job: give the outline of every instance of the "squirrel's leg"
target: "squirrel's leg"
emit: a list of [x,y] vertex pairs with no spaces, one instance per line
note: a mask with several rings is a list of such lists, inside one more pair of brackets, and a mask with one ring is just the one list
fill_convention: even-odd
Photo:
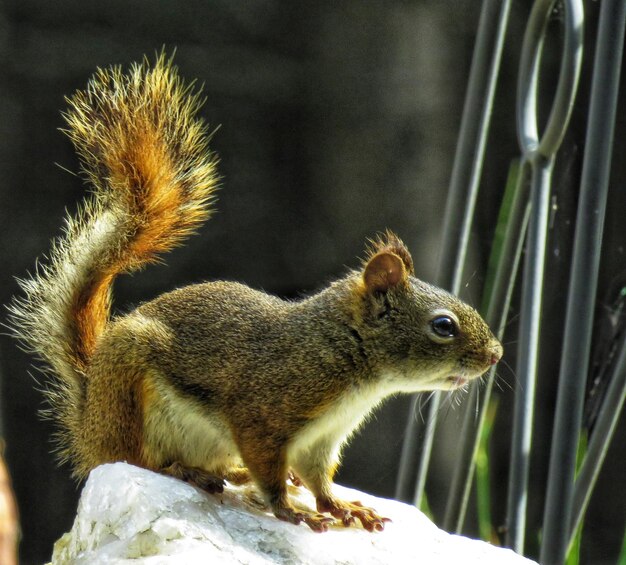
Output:
[[248,483],[252,478],[249,469],[245,467],[238,467],[231,469],[224,474],[224,479],[234,485],[242,485]]
[[143,404],[142,371],[126,361],[124,357],[123,348],[105,344],[99,348],[104,351],[93,356],[86,380],[85,402],[80,423],[72,431],[78,436],[73,443],[76,451],[72,455],[72,461],[79,475],[84,477],[93,468],[100,464],[119,461],[124,461],[137,466],[148,467],[143,456],[143,424],[141,411],[136,408]]
[[223,492],[224,488],[224,481],[227,481],[234,485],[241,485],[249,482],[252,478],[248,469],[244,467],[234,468],[224,473],[223,477],[210,473],[203,469],[195,467],[189,467],[177,462],[175,462],[170,465],[159,469],[161,473],[168,475],[193,484],[213,494]]
[[332,494],[332,480],[338,464],[336,458],[337,448],[331,443],[320,442],[314,448],[307,452],[308,457],[303,456],[294,462],[294,467],[299,476],[315,497],[318,512],[327,512],[342,522],[344,526],[352,526],[357,518],[367,531],[383,531],[385,522],[391,519],[379,516],[374,509],[365,507],[358,501],[349,502],[338,499]]
[[224,479],[203,469],[195,467],[188,467],[178,462],[175,462],[170,465],[159,470],[162,473],[171,476],[192,484],[212,494],[224,492]]
[[334,520],[320,514],[314,514],[294,509],[289,502],[286,482],[288,471],[285,458],[284,448],[262,439],[254,439],[249,442],[239,442],[240,452],[244,462],[249,469],[256,482],[265,495],[275,516],[281,520],[296,524],[304,522],[313,530],[317,532],[325,532]]

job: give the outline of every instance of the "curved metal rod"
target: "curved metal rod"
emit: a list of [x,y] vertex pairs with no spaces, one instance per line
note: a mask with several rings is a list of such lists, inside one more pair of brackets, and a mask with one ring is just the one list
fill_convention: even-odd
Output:
[[[482,166],[496,83],[500,67],[502,49],[512,0],[484,0],[482,7],[477,35],[477,41],[473,55],[469,81],[446,207],[444,226],[444,241],[439,262],[438,284],[456,294],[459,292]],[[414,501],[419,506],[422,497],[429,464],[440,401],[440,394],[436,392],[430,402],[426,429],[416,483]],[[407,423],[395,495],[400,498],[407,489],[410,474],[411,454],[417,432],[417,423],[414,411],[414,400]]]
[[569,0],[563,3],[564,27],[563,53],[558,85],[547,125],[542,136],[538,136],[537,118],[538,78],[542,50],[548,21],[556,0],[537,0],[533,6],[524,38],[518,83],[518,103],[517,110],[518,136],[523,158],[523,165],[531,169],[531,214],[527,244],[528,249],[524,269],[518,350],[518,375],[520,387],[515,397],[513,432],[507,510],[507,544],[519,553],[523,553],[524,544],[529,466],[538,354],[548,216],[553,162],[568,124],[577,88],[582,57],[583,32],[583,12],[581,0]]
[[545,157],[555,155],[560,146],[568,124],[575,97],[580,71],[582,52],[583,7],[580,0],[566,1],[563,6],[565,35],[558,83],[549,117],[542,135],[539,138],[537,120],[537,88],[542,49],[548,22],[556,1],[552,0],[537,0],[534,5],[526,29],[522,50],[518,80],[518,90],[517,119],[519,143],[523,153],[529,155],[536,153]]
[[593,72],[589,117],[587,128],[573,251],[554,429],[551,448],[541,553],[541,563],[563,563],[570,535],[576,454],[581,427],[584,397],[589,359],[604,220],[607,199],[621,65],[625,31],[626,9],[624,0],[604,0],[601,5]]

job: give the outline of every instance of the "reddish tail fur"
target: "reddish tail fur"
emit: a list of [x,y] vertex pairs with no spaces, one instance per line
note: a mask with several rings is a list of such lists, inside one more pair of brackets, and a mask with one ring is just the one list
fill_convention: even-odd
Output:
[[[54,416],[70,437],[78,425],[84,392],[84,373],[98,339],[109,321],[112,283],[117,274],[133,271],[158,260],[158,255],[176,246],[208,217],[216,186],[216,160],[209,152],[206,125],[196,116],[201,103],[198,94],[183,84],[171,62],[162,53],[151,68],[147,61],[132,67],[127,75],[118,67],[98,71],[83,90],[68,99],[69,109],[64,116],[68,125],[66,132],[74,144],[81,160],[81,169],[94,192],[74,218],[67,218],[65,234],[54,242],[49,261],[31,278],[21,281],[25,296],[14,301],[10,308],[13,331],[29,349],[38,354],[56,377],[48,394]],[[67,457],[67,445],[61,445],[61,457]],[[62,432],[59,436],[66,444],[68,435]]]

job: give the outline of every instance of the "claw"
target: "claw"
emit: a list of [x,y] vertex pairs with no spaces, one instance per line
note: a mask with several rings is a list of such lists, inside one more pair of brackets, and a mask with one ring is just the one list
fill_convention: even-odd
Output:
[[353,502],[348,502],[335,499],[322,498],[317,500],[318,511],[323,512],[329,512],[331,515],[340,520],[345,527],[349,527],[356,524],[356,519],[358,519],[364,529],[371,532],[384,530],[385,523],[391,521],[389,518],[381,517],[371,508],[366,507],[361,503],[357,501]]
[[348,512],[345,515],[342,519],[342,524],[346,527],[350,527],[354,525],[356,525],[356,517]]
[[302,480],[290,469],[288,472],[288,478],[294,486],[299,487],[301,487],[303,484]]
[[304,522],[314,531],[320,533],[328,531],[329,527],[336,522],[333,518],[328,517],[318,514],[314,515],[305,515]]
[[300,512],[290,507],[284,507],[274,511],[275,516],[280,519],[288,522],[297,525],[303,522],[309,526],[314,531],[320,533],[328,531],[330,525],[334,524],[335,520],[332,518],[318,514],[312,514],[305,512]]

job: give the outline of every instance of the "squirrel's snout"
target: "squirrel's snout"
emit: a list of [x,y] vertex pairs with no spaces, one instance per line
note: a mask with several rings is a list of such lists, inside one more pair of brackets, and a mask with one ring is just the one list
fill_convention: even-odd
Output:
[[503,354],[503,349],[501,344],[495,339],[492,343],[490,348],[491,352],[490,360],[490,364],[493,365],[497,364],[501,358]]

